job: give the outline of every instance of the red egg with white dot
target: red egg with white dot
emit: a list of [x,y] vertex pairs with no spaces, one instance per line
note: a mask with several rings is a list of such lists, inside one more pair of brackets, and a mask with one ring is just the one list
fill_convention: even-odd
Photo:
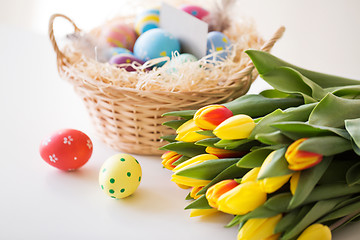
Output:
[[90,158],[92,154],[93,148],[92,142],[88,136],[84,133],[78,130],[72,129],[64,129],[57,131],[48,137],[44,138],[41,143],[40,148],[40,154],[44,161],[53,166],[61,170],[68,171],[72,171],[77,169],[83,166]]

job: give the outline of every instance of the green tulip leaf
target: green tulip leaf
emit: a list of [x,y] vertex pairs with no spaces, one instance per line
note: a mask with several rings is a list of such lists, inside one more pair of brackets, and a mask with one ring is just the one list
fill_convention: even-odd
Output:
[[298,107],[290,108],[289,108],[284,111],[278,109],[262,118],[256,125],[248,139],[256,139],[256,135],[259,134],[264,134],[274,132],[278,130],[274,128],[270,125],[277,122],[290,121],[307,121],[310,114],[313,109],[316,105],[317,104],[314,103],[310,104],[306,104]]
[[278,212],[287,212],[288,210],[288,206],[292,196],[291,193],[287,192],[285,193],[283,193],[277,194],[268,199],[264,204],[265,207],[271,210]]
[[306,228],[320,218],[325,215],[329,212],[338,204],[345,199],[341,197],[339,198],[338,198],[327,200],[320,201],[316,203],[315,204],[305,216],[297,223],[295,227],[284,232],[282,239],[287,240],[288,240],[292,239],[296,237]]
[[216,148],[217,147],[231,150],[235,150],[242,151],[249,150],[251,147],[259,145],[259,142],[249,139],[243,139],[239,140],[221,140],[217,143],[214,144]]
[[183,118],[187,120],[192,119],[197,110],[184,110],[180,111],[174,111],[165,113],[162,115],[163,117],[166,116],[172,116],[179,117]]
[[261,206],[260,206],[254,210],[250,212],[245,215],[244,215],[240,218],[239,222],[244,222],[250,219],[257,218],[267,218],[275,216],[281,212],[276,211],[269,209],[263,205]]
[[183,124],[188,121],[186,120],[170,120],[172,121],[167,121],[163,123],[162,124],[162,125],[167,126],[176,130],[178,128]]
[[355,185],[356,184],[360,184],[360,160],[359,162],[355,164],[351,167],[348,170],[346,174],[346,180],[349,186]]
[[304,204],[305,204],[322,200],[340,197],[349,195],[354,194],[359,194],[360,192],[360,185],[357,185],[349,186],[346,184],[342,184],[338,183],[340,184],[328,184],[320,185],[314,188],[310,195],[309,195],[303,203]]
[[341,137],[335,136],[322,136],[320,137],[313,137],[306,140],[299,145],[298,149],[304,151],[320,154],[324,156],[330,156],[344,152],[349,150],[353,148],[350,141]]
[[313,206],[311,203],[300,208],[295,209],[285,215],[278,223],[275,228],[274,233],[281,233],[291,229],[295,227],[298,222],[308,213]]
[[202,196],[195,200],[185,207],[185,210],[190,209],[210,209],[212,208],[209,204],[205,196],[206,195],[202,195]]
[[229,228],[230,228],[236,225],[240,224],[240,220],[243,215],[237,215],[224,227]]
[[296,70],[309,79],[310,79],[318,85],[323,88],[328,88],[341,86],[354,85],[360,85],[360,81],[346,78],[312,71],[301,68],[289,63],[274,56],[269,53],[263,51],[255,50],[246,50],[245,53],[247,53],[251,59],[255,66],[259,74],[264,74],[273,70],[279,67],[285,66],[290,67]]
[[174,139],[178,136],[176,135],[167,135],[165,136],[161,136],[160,139],[162,139],[170,143],[175,142],[176,142],[178,141]]
[[287,175],[293,173],[293,171],[288,168],[288,163],[284,156],[286,151],[286,148],[281,148],[283,149],[276,150],[273,157],[271,161],[266,167],[265,170],[262,166],[261,172],[262,173],[258,175],[257,179],[260,180],[265,178],[281,176]]
[[260,167],[266,158],[272,151],[272,150],[260,148],[249,153],[244,156],[238,161],[237,166],[243,168],[251,168]]
[[205,154],[205,147],[203,146],[195,145],[194,143],[182,142],[172,142],[160,148],[160,150],[164,150],[177,152],[179,154],[184,155],[188,157],[193,157],[201,154]]
[[291,94],[280,91],[276,89],[266,89],[268,90],[264,90],[258,94],[267,98],[293,98],[291,97],[299,98],[299,95]]
[[[346,205],[339,208],[337,206],[336,210],[333,211],[328,214],[319,220],[318,222],[321,223],[327,222],[333,220],[344,217],[346,216],[360,211],[360,196],[353,198],[343,202],[351,202]],[[339,205],[342,203],[338,204]]]
[[330,93],[322,99],[314,109],[310,115],[309,119],[309,123],[315,125],[325,126],[337,128],[342,128],[345,124],[345,120],[352,119],[360,118],[360,112],[353,109],[360,109],[360,99],[350,99],[340,98]]
[[301,171],[300,176],[296,190],[294,195],[291,200],[289,204],[289,208],[295,208],[303,203],[307,197],[308,197],[314,188],[315,186],[323,175],[325,173],[332,161],[332,157],[325,157],[320,163],[313,167],[305,170]]
[[195,199],[191,197],[191,193],[189,192],[187,196],[186,195],[185,200],[193,200]]
[[360,118],[356,118],[358,119],[351,119],[345,120],[345,127],[346,129],[349,133],[353,141],[358,148],[360,148]]
[[291,139],[287,137],[279,131],[274,131],[274,132],[262,134],[260,133],[255,136],[256,140],[257,140],[262,143],[269,145],[284,144],[289,144],[293,141]]
[[213,137],[217,137],[213,134],[213,131],[211,130],[199,130],[201,131],[197,131],[195,132],[201,135]]
[[222,139],[218,138],[205,138],[207,139],[203,139],[196,142],[194,143],[197,145],[208,147],[215,147],[219,148],[220,147],[214,145]]
[[187,177],[196,179],[207,180],[211,180],[217,176],[217,175],[230,166],[238,162],[240,158],[228,158],[224,159],[218,159],[210,160],[188,167],[180,170],[175,173],[175,175]]
[[223,104],[226,107],[232,111],[234,115],[245,114],[253,118],[261,117],[277,109],[286,109],[290,107],[295,107],[303,104],[303,99],[300,97],[280,97],[280,96],[276,98],[268,97],[262,95],[256,94],[247,94],[236,99],[230,102]]
[[358,85],[352,85],[348,86],[344,86],[340,87],[330,88],[324,89],[329,92],[330,92],[336,96],[344,98],[352,99],[356,99],[360,98],[360,86]]
[[182,156],[177,160],[173,163],[171,164],[175,166],[176,166],[190,159],[190,157],[184,156],[185,155]]
[[318,184],[339,183],[346,183],[346,173],[351,166],[352,166],[359,161],[358,159],[354,159],[351,155],[355,154],[351,152],[353,154],[340,154],[334,157],[333,161],[331,163],[319,181]]
[[342,137],[346,139],[350,139],[350,136],[346,130],[338,128],[334,128],[321,126],[312,125],[308,123],[295,121],[290,121],[286,122],[280,122],[272,124],[270,125],[273,127],[279,130],[284,134],[294,140],[296,140],[302,138],[307,138],[320,136],[337,135]]
[[240,168],[235,165],[237,164],[234,164],[225,169],[212,179],[210,183],[205,186],[197,193],[198,195],[205,194],[208,188],[209,188],[213,185],[223,180],[231,179],[240,178],[245,175],[248,171],[248,169]]

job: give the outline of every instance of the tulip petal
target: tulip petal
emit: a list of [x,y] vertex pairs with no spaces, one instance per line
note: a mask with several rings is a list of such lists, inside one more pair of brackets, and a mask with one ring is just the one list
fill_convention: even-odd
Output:
[[213,214],[218,212],[218,210],[213,208],[211,209],[191,209],[190,216],[190,217],[205,216]]
[[283,215],[279,214],[278,215],[268,218],[255,218],[248,220],[240,230],[238,234],[238,240],[248,240],[271,239],[276,239],[276,237],[274,233],[274,230],[278,222],[281,220],[282,216]]
[[218,137],[222,139],[228,140],[237,139],[245,139],[249,137],[256,124],[252,118],[246,115],[241,114],[237,115],[236,115],[229,118],[224,121],[214,129],[213,133]]
[[327,240],[331,240],[332,236],[331,235],[331,231],[328,227],[321,224],[313,224],[304,230],[297,240],[312,240],[316,239]]

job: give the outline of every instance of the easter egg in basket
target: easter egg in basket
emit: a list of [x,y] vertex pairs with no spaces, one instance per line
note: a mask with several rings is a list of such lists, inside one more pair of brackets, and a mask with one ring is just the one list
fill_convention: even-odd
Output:
[[[144,33],[139,37],[135,43],[134,48],[134,55],[143,61],[147,61],[151,59],[168,56],[170,58],[175,51],[180,52],[180,44],[178,40],[174,35],[160,28],[155,28],[157,29],[152,29]],[[161,66],[165,63],[161,63],[157,66]]]
[[130,64],[135,63],[133,62],[137,63],[138,66],[140,66],[144,64],[144,61],[141,60],[131,54],[122,53],[124,54],[119,54],[112,57],[109,61],[110,64],[117,64],[119,68],[125,68],[126,71],[136,71]]
[[193,5],[184,5],[179,8],[184,11],[201,20],[202,20],[209,15],[209,12],[205,9],[199,6]]
[[[220,32],[216,31],[213,31],[208,33],[207,40],[207,55],[216,52],[220,52],[216,54],[215,55],[215,60],[219,61],[223,60],[227,58],[231,50],[231,43],[228,37],[224,34]],[[212,57],[209,59],[213,59]]]
[[159,19],[160,11],[157,9],[149,9],[142,12],[138,15],[137,16],[135,20],[135,30],[138,35],[140,35],[147,31],[151,29],[158,28],[160,20]]
[[106,41],[110,46],[115,47],[125,48],[132,51],[135,42],[137,37],[135,31],[129,26],[125,24],[121,23],[115,23],[117,24],[112,24],[106,28],[105,28],[104,32],[104,36],[106,40]]

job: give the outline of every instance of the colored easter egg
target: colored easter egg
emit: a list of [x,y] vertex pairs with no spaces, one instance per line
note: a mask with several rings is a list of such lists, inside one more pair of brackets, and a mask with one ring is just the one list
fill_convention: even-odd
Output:
[[[213,31],[208,33],[207,40],[207,55],[216,52],[220,52],[215,56],[215,60],[220,61],[226,59],[229,54],[231,50],[231,43],[228,37],[222,33],[217,31]],[[212,56],[211,58],[208,59],[212,59]]]
[[[124,54],[119,54],[112,57],[109,61],[110,64],[119,64],[118,68],[123,68],[127,71],[136,71],[133,67],[128,64],[132,64],[134,62],[139,63],[136,65],[143,65],[144,63],[145,62],[141,60],[131,54],[122,53]],[[121,65],[122,64],[124,65]]]
[[193,55],[188,53],[183,53],[171,59],[171,60],[168,67],[167,72],[167,73],[172,74],[170,73],[175,73],[178,71],[177,68],[180,65],[187,62],[194,62],[199,60]]
[[136,34],[132,28],[127,25],[120,23],[116,23],[118,24],[113,24],[107,27],[104,34],[106,41],[110,46],[115,47],[125,48],[132,51],[133,49],[134,44],[136,40]]
[[[157,29],[152,29],[146,32],[139,36],[139,37],[135,43],[134,48],[134,55],[143,61],[147,61],[151,59],[168,56],[170,58],[175,51],[180,52],[180,44],[178,40],[174,35],[160,28],[155,28]],[[165,63],[161,63],[157,66],[161,66]]]
[[140,35],[147,31],[151,29],[157,28],[159,27],[160,17],[159,18],[160,13],[158,9],[149,9],[142,12],[138,15],[137,16],[135,20],[135,30],[138,35]]
[[184,5],[179,8],[184,11],[201,20],[202,20],[207,16],[209,15],[209,12],[205,9],[199,6],[193,5]]
[[121,199],[129,196],[135,192],[139,185],[141,181],[142,173],[141,167],[138,161],[132,156],[128,154],[124,154],[120,153],[112,156],[105,161],[102,166],[99,173],[99,183],[102,190],[108,195],[113,198]]
[[132,55],[132,52],[129,50],[125,48],[117,47],[113,47],[108,51],[110,51],[110,55],[112,56],[120,54],[125,54],[123,53],[130,54]]
[[73,129],[65,129],[57,131],[43,140],[42,141],[40,147],[40,154],[44,161],[53,166],[59,169],[67,171],[71,171],[79,168],[83,166],[90,158],[93,150],[93,146],[91,141],[89,137],[84,133],[80,131]]

